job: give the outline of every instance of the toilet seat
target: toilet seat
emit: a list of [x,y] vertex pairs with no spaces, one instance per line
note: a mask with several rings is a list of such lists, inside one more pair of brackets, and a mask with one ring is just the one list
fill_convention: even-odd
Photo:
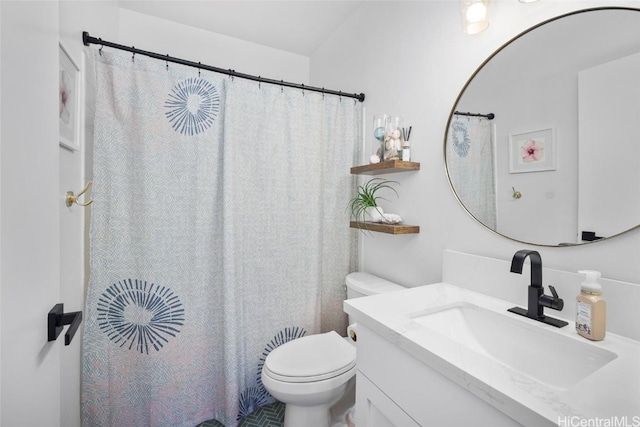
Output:
[[273,379],[278,381],[290,383],[305,383],[321,381],[339,376],[353,369],[356,363],[356,349],[334,331],[326,333],[307,336],[291,341],[274,349],[268,356],[263,367],[263,373]]

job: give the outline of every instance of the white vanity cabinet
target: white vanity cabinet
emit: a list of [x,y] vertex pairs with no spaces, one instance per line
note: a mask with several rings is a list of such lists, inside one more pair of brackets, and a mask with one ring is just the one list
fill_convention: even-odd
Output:
[[357,427],[405,427],[428,426],[521,426],[517,422],[470,392],[447,378],[394,344],[374,332],[359,322],[357,346],[356,419]]
[[462,426],[515,426],[548,427],[575,423],[593,425],[594,420],[638,421],[640,396],[640,343],[611,333],[601,342],[591,342],[577,335],[572,324],[565,328],[558,328],[528,319],[508,311],[512,303],[443,282],[344,301],[345,310],[357,324],[356,422],[358,427],[417,426],[455,427]]
[[408,427],[419,427],[420,425],[414,420],[399,406],[386,395],[360,371],[358,370],[356,384],[356,425],[370,427],[393,427],[397,426]]

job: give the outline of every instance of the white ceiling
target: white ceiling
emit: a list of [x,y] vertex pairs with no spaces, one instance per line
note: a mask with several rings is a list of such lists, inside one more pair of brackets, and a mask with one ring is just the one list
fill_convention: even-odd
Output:
[[285,1],[263,0],[259,1],[239,0],[232,1],[206,0],[195,1],[191,0],[120,0],[119,5],[123,8],[207,30],[213,32],[306,56],[310,56],[347,17],[362,2],[347,0],[307,0]]

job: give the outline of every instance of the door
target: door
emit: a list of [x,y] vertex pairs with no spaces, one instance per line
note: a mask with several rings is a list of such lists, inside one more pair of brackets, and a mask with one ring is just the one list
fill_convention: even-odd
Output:
[[65,354],[64,341],[47,342],[46,314],[60,299],[60,218],[58,120],[58,1],[1,1],[0,6],[0,425],[6,427],[34,425],[60,426],[60,384],[67,380],[61,377],[61,357]]
[[[83,230],[84,218],[91,206],[85,207],[75,203],[70,206],[66,204],[66,191],[72,191],[77,195],[84,186],[83,180],[82,167],[83,150],[79,149],[73,151],[60,147],[59,151],[60,169],[60,246],[60,300],[64,305],[65,312],[82,311],[84,302],[84,253]],[[80,427],[81,341],[82,325],[68,346],[63,346],[60,351],[61,382],[60,386],[61,396],[61,425],[65,427]],[[78,203],[87,203],[91,196],[91,188],[85,194],[78,197]],[[58,340],[63,341],[61,336]]]
[[[583,231],[591,231],[601,237],[608,237],[632,228],[637,225],[640,217],[640,193],[630,189],[636,189],[640,183],[640,147],[637,143],[637,127],[640,116],[640,88],[636,83],[640,68],[640,52],[584,70],[579,73],[579,136],[578,227],[578,239]],[[609,166],[602,159],[616,158],[615,167]]]

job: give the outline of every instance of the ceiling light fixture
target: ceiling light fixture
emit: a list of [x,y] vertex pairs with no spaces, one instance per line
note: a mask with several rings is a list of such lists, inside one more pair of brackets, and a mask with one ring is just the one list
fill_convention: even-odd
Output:
[[466,34],[477,34],[485,30],[489,27],[488,14],[490,0],[460,0],[460,4],[463,27]]

